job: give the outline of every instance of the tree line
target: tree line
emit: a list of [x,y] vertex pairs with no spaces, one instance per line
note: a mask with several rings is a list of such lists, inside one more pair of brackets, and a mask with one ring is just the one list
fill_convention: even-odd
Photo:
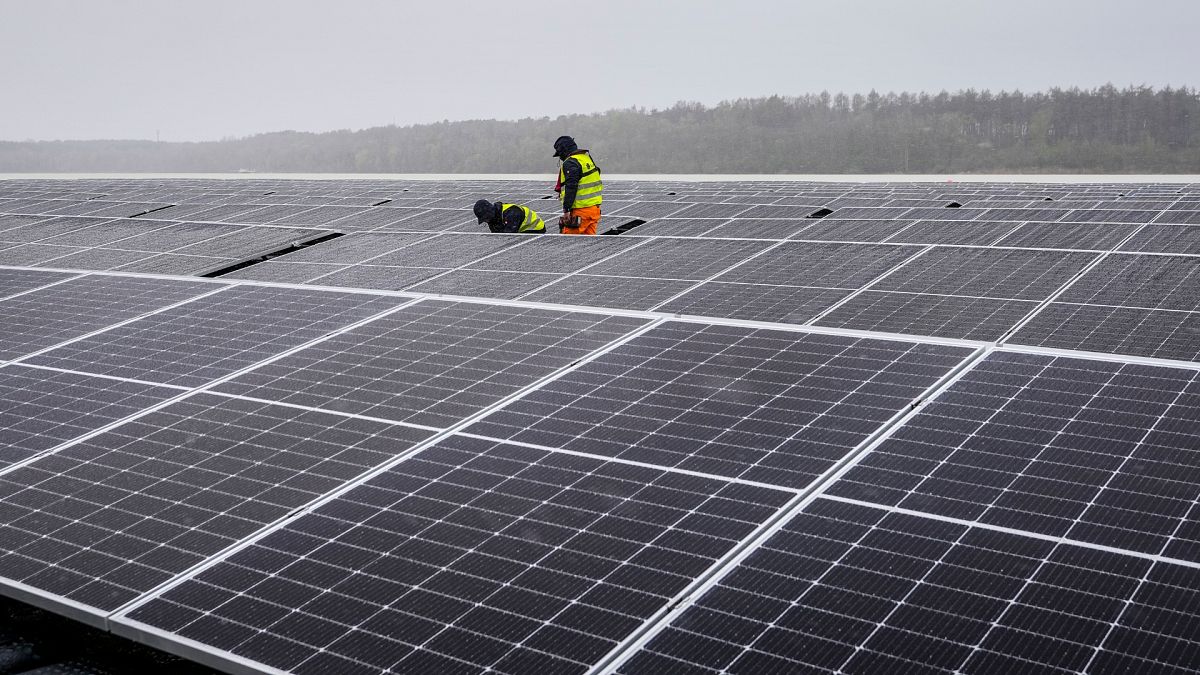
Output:
[[288,131],[208,142],[99,141],[0,142],[0,172],[226,172],[244,170],[266,172],[425,173],[545,173],[554,166],[549,147],[558,135],[572,134],[609,173],[1200,173],[1200,96],[1194,88],[1106,87],[1094,89],[1069,88],[1033,93],[965,90],[952,93],[818,94],[740,99],[709,106],[685,101],[665,110],[633,108],[598,113],[504,121],[478,120],[312,133]]

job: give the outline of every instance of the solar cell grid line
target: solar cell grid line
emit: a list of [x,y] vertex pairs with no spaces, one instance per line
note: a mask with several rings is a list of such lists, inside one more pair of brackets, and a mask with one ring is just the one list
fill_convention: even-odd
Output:
[[867,242],[876,243],[890,240],[897,234],[907,229],[917,222],[912,220],[879,219],[875,220],[857,219],[841,219],[834,215],[823,219],[815,220],[807,227],[788,238],[795,240],[845,242]]
[[1200,482],[1193,469],[1197,435],[1186,422],[1197,414],[1198,371],[1021,354],[996,353],[927,407],[828,489],[830,494],[1063,537],[1069,541],[1100,544],[1132,552],[1158,552],[1183,561],[1200,562],[1200,530],[1191,519]]
[[[20,468],[44,455],[49,455],[109,431],[126,423],[135,421],[143,417],[198,393],[203,393],[229,380],[260,367],[268,365],[303,349],[307,348],[400,310],[420,300],[410,299],[375,314],[327,333],[302,344],[280,352],[211,381],[201,386],[188,389],[182,393],[163,402],[146,408],[136,413],[46,451],[29,459],[0,468],[0,476]],[[92,375],[86,372],[70,371],[78,374]]]
[[307,342],[340,327],[374,315],[396,304],[398,299],[366,294],[248,285],[230,285],[225,290],[55,348],[28,358],[29,362],[83,372],[91,372],[194,387],[299,344]]
[[873,276],[862,280],[850,293],[818,313],[809,320],[805,325],[815,325],[828,315],[846,304],[881,280],[932,250],[935,247],[931,245],[920,248],[912,247],[898,247],[896,252],[900,255],[908,254],[901,259],[897,255],[889,256],[886,265],[881,265],[871,270]]
[[607,259],[589,268],[588,274],[702,281],[776,244],[776,242],[737,240],[704,240],[657,237],[643,245]]
[[20,294],[0,302],[0,310],[5,320],[0,326],[0,359],[5,359],[4,363],[19,361],[100,333],[107,329],[186,304],[191,300],[224,290],[225,285],[211,282],[188,282],[171,280],[86,274],[74,277]]
[[1004,344],[1023,344],[1045,348],[1100,353],[1108,353],[1175,361],[1200,361],[1200,345],[1195,338],[1200,331],[1200,312],[1161,310],[1056,302],[1048,304],[1005,339]]
[[527,307],[425,300],[391,316],[217,387],[215,391],[310,405],[445,429],[647,324],[648,319]]
[[[458,272],[476,263],[487,260],[506,251],[525,246],[538,239],[533,235],[507,234],[501,235],[478,235],[482,236],[497,236],[511,239],[515,241],[500,246],[491,251],[484,254],[473,260],[464,260],[460,263],[433,275],[414,282],[406,286],[402,290],[413,290],[413,292],[421,292],[414,289],[427,284],[436,284],[440,280],[450,275]],[[443,240],[446,243],[456,241],[452,238]],[[460,235],[445,235],[451,237]],[[378,258],[382,260],[387,258]],[[400,251],[404,250],[403,246]]]
[[796,488],[805,486],[897,413],[966,356],[970,350],[955,347],[855,339],[838,336],[671,322],[497,410],[466,430],[471,433]]
[[84,273],[73,273],[53,272],[31,268],[17,268],[0,266],[0,301],[5,300],[63,283],[70,280],[80,278]]
[[[791,497],[788,492],[738,485],[489,441],[450,437],[298,519],[128,614],[128,620],[148,619],[191,638],[298,673],[343,670],[356,663],[377,672],[389,668],[419,672],[440,672],[455,665],[473,671],[528,672],[532,668],[583,672],[592,660],[689,582],[688,571],[709,565]],[[281,600],[262,571],[291,583],[293,613],[276,611],[258,620],[235,609],[243,598],[273,604]],[[338,564],[333,548],[365,559],[360,573],[332,586],[314,582],[313,565]],[[206,620],[217,615],[253,625],[218,636],[204,629]],[[299,619],[336,624],[328,636],[291,629]],[[387,524],[399,516],[410,524],[399,530]],[[399,633],[397,619],[418,630]],[[329,529],[335,524],[346,532],[341,536]],[[249,569],[254,579],[239,583]]]
[[979,248],[936,246],[893,270],[890,274],[875,281],[868,288],[873,291],[897,291],[1005,299],[1044,300],[1097,258],[1096,253],[1033,251],[1017,249]]
[[1018,222],[984,221],[952,221],[920,220],[883,240],[889,243],[898,243],[990,246],[1021,227],[1023,223]]
[[[1189,657],[1194,648],[1185,619],[1188,603],[1195,603],[1197,570],[976,527],[970,522],[957,523],[820,499],[739,568],[627,662],[619,672],[893,672],[1089,672],[1088,664],[1107,663],[1101,672],[1193,672]],[[1136,640],[1106,639],[1115,620],[1124,634],[1138,633]],[[1123,609],[1132,597],[1144,614],[1125,621]]]
[[683,288],[671,296],[664,299],[648,308],[648,311],[656,311],[685,296],[690,292],[703,286],[706,282],[711,281],[739,268],[781,246],[784,242],[780,241],[775,243],[763,246],[760,250],[724,268],[715,271],[706,278],[697,280],[689,287]]
[[0,475],[0,508],[5,513],[0,561],[0,584],[40,597],[43,604],[54,604],[56,596],[83,604],[81,619],[94,623],[126,603],[379,464],[430,435],[428,431],[203,395],[184,394],[189,399],[172,403],[49,455],[25,462]]
[[1073,283],[1058,299],[1064,302],[1156,309],[1174,309],[1192,311],[1200,310],[1200,265],[1195,257],[1181,256],[1156,256],[1127,253],[1110,253],[1103,261]]

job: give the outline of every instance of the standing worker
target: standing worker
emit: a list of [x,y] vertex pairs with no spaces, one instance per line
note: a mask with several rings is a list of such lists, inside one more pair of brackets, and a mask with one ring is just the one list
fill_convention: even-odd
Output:
[[559,222],[561,234],[576,234],[595,235],[600,218],[603,186],[600,171],[586,150],[580,150],[571,136],[560,136],[554,143],[554,157],[561,159],[557,188],[563,208],[563,215]]
[[544,223],[537,213],[530,209],[521,205],[498,202],[493,203],[481,198],[473,205],[473,212],[480,224],[487,222],[492,233],[520,233],[541,234],[545,232]]

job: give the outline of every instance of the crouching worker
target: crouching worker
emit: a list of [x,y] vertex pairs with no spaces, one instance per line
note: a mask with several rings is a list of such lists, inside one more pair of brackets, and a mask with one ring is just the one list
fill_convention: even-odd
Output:
[[474,204],[473,211],[478,220],[478,224],[487,223],[492,233],[520,233],[541,234],[545,232],[544,223],[535,211],[523,206],[498,202],[492,203],[486,200],[481,199]]

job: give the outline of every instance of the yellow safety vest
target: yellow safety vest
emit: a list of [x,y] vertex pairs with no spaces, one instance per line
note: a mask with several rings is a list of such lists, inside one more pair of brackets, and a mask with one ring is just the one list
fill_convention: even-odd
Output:
[[[582,173],[572,208],[582,208],[601,205],[603,186],[600,171],[587,152],[580,152],[569,156],[576,159],[581,165]],[[565,174],[560,163],[559,183],[565,186]],[[565,188],[559,195],[560,201],[564,198],[565,194]]]
[[517,206],[524,214],[524,218],[519,228],[518,233],[532,232],[544,232],[544,223],[535,211],[521,205],[509,204],[501,203],[501,218],[503,218],[503,212],[512,206]]

